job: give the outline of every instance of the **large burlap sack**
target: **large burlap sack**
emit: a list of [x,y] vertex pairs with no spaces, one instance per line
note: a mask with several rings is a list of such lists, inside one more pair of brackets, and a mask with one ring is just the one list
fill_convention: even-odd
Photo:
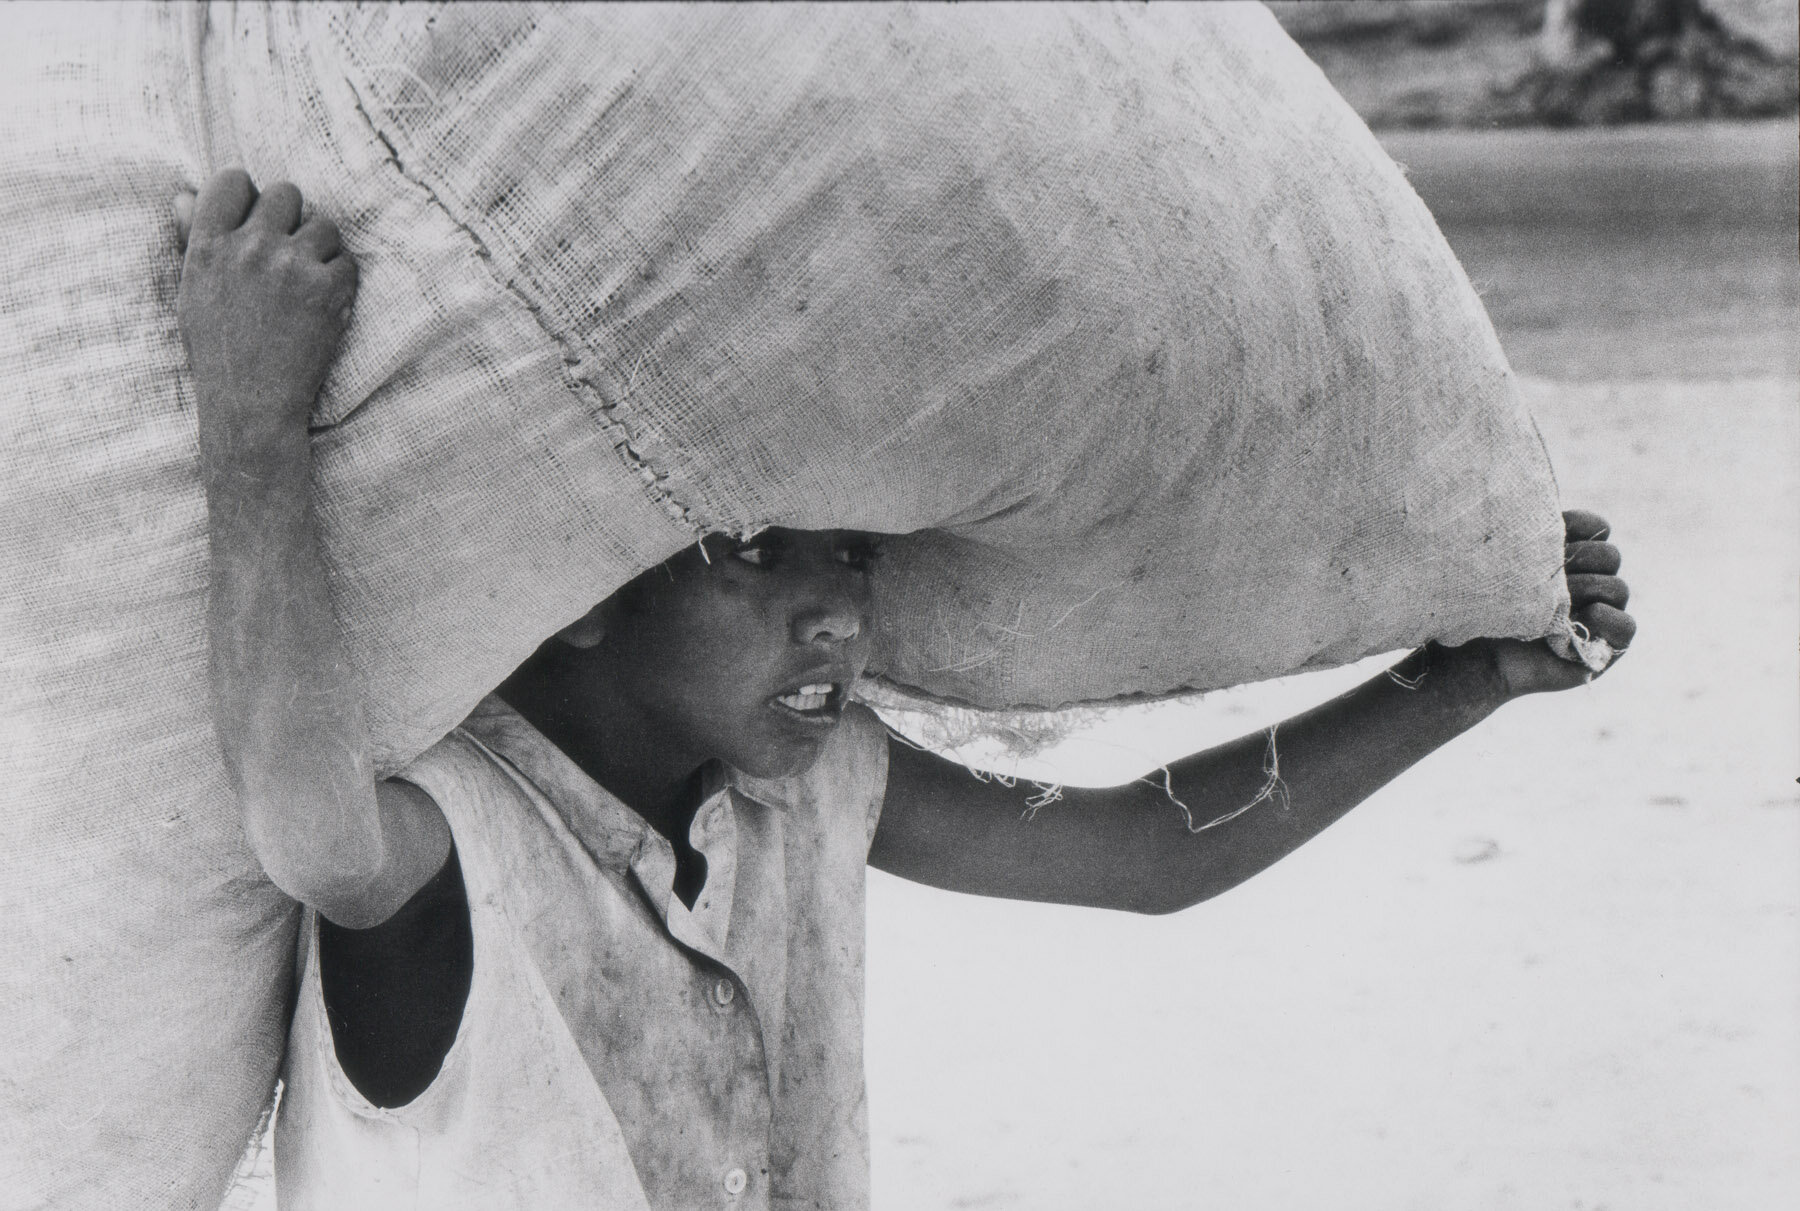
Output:
[[205,699],[205,532],[192,403],[172,305],[179,273],[168,199],[226,164],[300,182],[313,206],[337,219],[363,270],[357,316],[316,412],[317,496],[336,600],[386,769],[421,751],[554,628],[708,528],[851,527],[900,533],[880,571],[877,671],[906,691],[987,707],[1044,706],[1239,682],[1437,638],[1543,634],[1564,625],[1559,523],[1548,466],[1477,299],[1397,168],[1262,10],[1238,8],[281,8],[13,10],[0,13],[0,357],[0,538],[6,825],[0,856],[0,1204],[202,1206],[217,1195],[269,1090],[281,1048],[294,913],[249,856],[215,750]]

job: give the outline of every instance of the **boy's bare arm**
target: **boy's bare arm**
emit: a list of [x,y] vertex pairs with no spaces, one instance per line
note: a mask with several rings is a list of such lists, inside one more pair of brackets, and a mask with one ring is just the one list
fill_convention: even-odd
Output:
[[[1591,678],[1583,668],[1558,659],[1543,643],[1483,639],[1454,649],[1434,647],[1415,654],[1394,671],[1278,726],[1274,738],[1260,732],[1174,763],[1162,773],[1126,786],[1100,789],[1064,788],[1061,800],[1031,813],[1028,790],[975,779],[962,765],[892,742],[887,797],[869,860],[874,866],[915,881],[974,894],[1162,913],[1191,906],[1241,882],[1287,855],[1402,772],[1515,697],[1578,685]],[[1570,513],[1567,518],[1569,579],[1577,619],[1621,650],[1634,634],[1617,550],[1605,542],[1606,523],[1590,514]],[[1279,786],[1271,778],[1272,757],[1278,759]]]
[[330,601],[310,497],[309,413],[336,351],[356,289],[356,270],[329,221],[315,217],[301,223],[301,193],[284,182],[259,195],[244,172],[229,170],[175,204],[186,247],[177,309],[196,392],[202,475],[208,509],[211,568],[209,608],[210,679],[216,732],[243,809],[247,838],[272,881],[340,925],[361,928],[385,920],[441,867],[449,851],[448,827],[432,799],[404,783],[376,783],[370,763],[357,681],[347,661]]

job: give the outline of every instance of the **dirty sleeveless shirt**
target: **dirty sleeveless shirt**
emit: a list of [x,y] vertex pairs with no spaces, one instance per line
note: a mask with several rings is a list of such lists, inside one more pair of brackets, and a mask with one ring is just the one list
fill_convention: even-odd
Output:
[[851,705],[813,768],[792,778],[762,781],[729,771],[709,784],[689,837],[708,862],[706,880],[691,910],[671,891],[676,862],[670,844],[500,700],[490,697],[458,728],[400,775],[432,795],[448,819],[462,868],[473,933],[473,975],[459,1031],[433,1084],[406,1106],[378,1109],[360,1095],[338,1065],[323,1002],[316,942],[311,943],[291,1032],[275,1151],[277,1191],[283,1210],[415,1207],[859,1208],[868,1206],[868,1150],[862,1053],[865,862],[886,786],[886,731],[867,709]]

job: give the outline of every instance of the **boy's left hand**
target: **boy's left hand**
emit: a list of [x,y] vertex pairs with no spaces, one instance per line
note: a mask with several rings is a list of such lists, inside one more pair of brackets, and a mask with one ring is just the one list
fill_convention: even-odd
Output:
[[[1566,535],[1564,564],[1571,596],[1571,617],[1591,635],[1605,640],[1615,651],[1615,661],[1630,645],[1637,629],[1634,619],[1624,610],[1630,596],[1627,584],[1617,575],[1622,562],[1619,549],[1607,541],[1611,528],[1605,519],[1583,510],[1563,513]],[[1572,688],[1592,681],[1598,675],[1579,663],[1559,657],[1544,640],[1530,641],[1484,639],[1465,646],[1457,651],[1485,648],[1506,697]]]

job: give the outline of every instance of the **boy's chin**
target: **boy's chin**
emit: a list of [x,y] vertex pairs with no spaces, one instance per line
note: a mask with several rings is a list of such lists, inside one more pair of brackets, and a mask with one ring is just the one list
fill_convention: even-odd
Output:
[[741,773],[759,779],[777,779],[797,776],[806,772],[817,762],[824,749],[826,737],[822,735],[815,739],[784,739],[781,743],[759,746],[754,751],[736,755],[741,758],[728,762]]

